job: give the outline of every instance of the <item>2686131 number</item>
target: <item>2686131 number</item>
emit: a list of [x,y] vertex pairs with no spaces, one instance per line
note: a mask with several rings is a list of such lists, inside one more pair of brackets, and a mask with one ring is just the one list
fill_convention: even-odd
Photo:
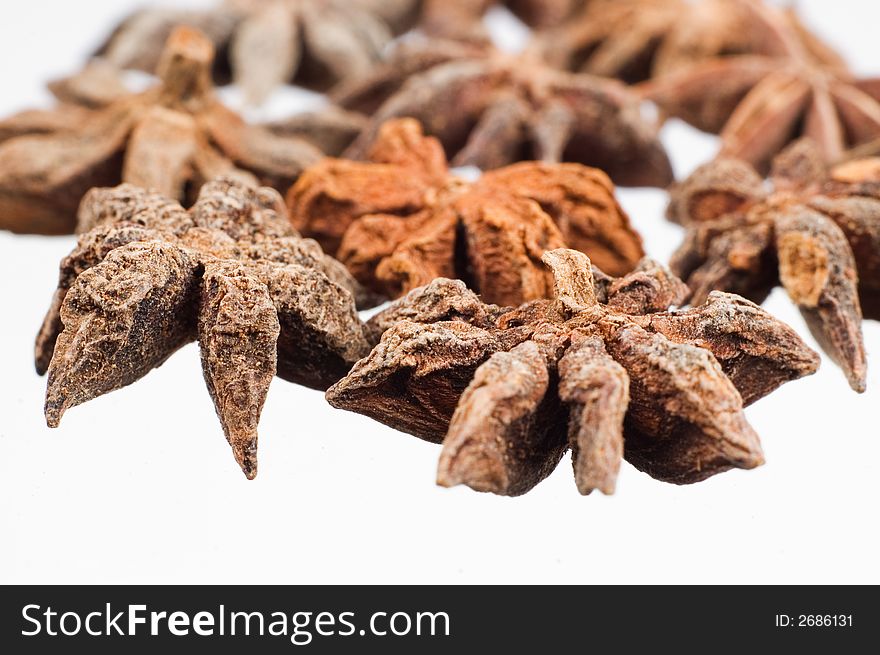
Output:
[[801,627],[852,627],[852,615],[842,615],[799,615],[797,624]]
[[784,614],[777,614],[775,622],[777,627],[852,627],[853,623],[853,616],[844,614],[801,614],[796,617]]

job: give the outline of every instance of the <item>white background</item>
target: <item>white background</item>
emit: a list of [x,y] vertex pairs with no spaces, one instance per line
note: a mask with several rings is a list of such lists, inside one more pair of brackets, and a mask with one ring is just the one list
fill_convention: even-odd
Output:
[[[755,471],[731,471],[694,486],[679,487],[657,482],[624,463],[614,497],[578,495],[567,457],[553,475],[525,497],[508,499],[434,486],[438,447],[327,405],[321,394],[275,379],[260,425],[260,475],[249,483],[233,461],[202,380],[197,348],[189,345],[138,383],[70,411],[56,431],[45,428],[42,411],[45,380],[33,372],[32,342],[55,285],[58,260],[70,250],[73,239],[0,235],[0,583],[629,583],[880,583],[878,508],[880,485],[880,323],[864,325],[870,360],[869,391],[861,397],[850,391],[841,373],[827,360],[818,375],[787,385],[746,412],[762,439],[768,464]],[[106,0],[83,2],[34,0],[7,4],[0,26],[1,114],[50,102],[43,81],[75,70],[110,27],[136,3]],[[859,73],[880,69],[876,31],[880,5],[860,0],[798,2],[807,23],[844,52]],[[649,254],[665,260],[681,239],[681,230],[663,220],[664,193],[654,190],[621,190],[619,196],[645,237]],[[662,132],[680,176],[712,155],[716,141],[672,122]],[[283,115],[316,103],[314,98],[282,90],[263,114]],[[805,334],[804,323],[779,289],[765,306]],[[508,17],[496,13],[492,26],[512,48],[523,33]]]

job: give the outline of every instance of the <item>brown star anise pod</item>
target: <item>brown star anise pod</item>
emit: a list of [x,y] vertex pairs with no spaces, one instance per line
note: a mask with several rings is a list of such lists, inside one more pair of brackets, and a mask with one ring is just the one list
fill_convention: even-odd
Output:
[[204,31],[223,55],[215,70],[217,81],[225,82],[231,69],[233,80],[240,85],[251,102],[262,102],[276,86],[292,81],[305,86],[322,89],[346,78],[362,76],[378,58],[383,47],[391,40],[393,28],[406,28],[412,21],[416,0],[225,0],[206,10],[150,9],[139,11],[127,18],[114,32],[97,53],[118,67],[153,71],[161,56],[160,45],[177,25],[188,25]]
[[811,331],[832,359],[842,367],[853,389],[865,391],[866,363],[861,329],[862,309],[869,318],[880,318],[880,181],[870,179],[870,166],[853,161],[828,175],[821,150],[809,139],[796,142],[774,160],[771,189],[767,189],[762,178],[746,161],[724,158],[706,164],[672,190],[668,215],[688,227],[687,238],[673,258],[672,269],[690,285],[693,302],[700,302],[714,289],[731,291],[761,302],[773,287],[781,283],[801,311]]
[[734,467],[750,469],[764,462],[758,437],[744,417],[743,408],[786,382],[815,372],[819,360],[794,331],[745,298],[714,291],[705,304],[688,310],[666,311],[684,300],[687,290],[679,280],[651,260],[644,260],[630,275],[616,279],[605,276],[580,252],[562,249],[543,254],[555,277],[556,299],[534,301],[513,309],[484,304],[460,282],[440,279],[414,291],[371,320],[373,332],[385,331],[377,347],[326,393],[331,405],[360,413],[429,441],[443,443],[438,475],[440,485],[465,484],[476,490],[508,495],[523,494],[551,473],[567,449],[571,447],[578,491],[612,493],[622,457],[659,480],[690,484]]
[[745,160],[763,173],[769,170],[771,158],[800,136],[812,137],[818,144],[827,163],[835,162],[847,149],[880,136],[880,86],[876,79],[855,79],[839,56],[800,25],[794,15],[754,0],[734,0],[753,17],[750,23],[760,35],[765,54],[716,57],[647,83],[643,90],[645,95],[659,104],[665,112],[678,117],[703,130],[721,133],[723,156]]
[[643,254],[641,240],[615,198],[613,187],[605,173],[576,164],[547,164],[527,162],[485,173],[475,184],[449,175],[442,148],[436,139],[423,136],[419,124],[412,119],[401,119],[385,124],[371,152],[370,163],[328,158],[305,172],[287,195],[293,225],[342,261],[362,284],[378,293],[395,298],[438,277],[460,278],[490,302],[514,304],[551,295],[553,279],[539,260],[544,251],[568,245],[588,253],[607,270],[619,274],[631,271]]
[[492,169],[522,160],[564,161],[581,163],[603,169],[619,185],[664,187],[672,181],[672,168],[657,134],[656,126],[642,117],[640,99],[619,81],[560,71],[545,65],[529,54],[509,55],[490,48],[442,41],[406,43],[359,83],[342,86],[332,96],[343,107],[372,113],[372,120],[344,155],[354,159],[365,158],[385,121],[397,117],[418,118],[427,133],[440,139],[453,165]]
[[188,211],[160,194],[126,184],[110,189],[94,189],[84,198],[79,215],[81,236],[77,248],[61,263],[58,287],[36,343],[36,365],[39,373],[49,372],[45,410],[48,426],[57,427],[66,409],[137,381],[190,341],[199,341],[205,380],[234,456],[248,478],[256,476],[257,427],[270,382],[275,375],[312,388],[325,389],[370,350],[352,298],[356,285],[341,265],[325,255],[314,241],[301,238],[290,226],[280,195],[271,188],[255,188],[230,177],[204,184],[198,202]]
[[[204,36],[189,28],[180,28],[170,36],[159,70],[160,83],[142,93],[115,96],[107,73],[91,71],[81,77],[55,84],[56,91],[69,101],[50,111],[27,111],[0,123],[0,228],[14,231],[55,234],[72,232],[78,203],[89,188],[127,182],[156,190],[172,198],[192,202],[204,181],[230,174],[286,191],[304,167],[319,160],[324,154],[315,144],[297,135],[293,126],[250,126],[215,98],[209,75],[214,48]],[[109,100],[109,104],[92,110],[83,106]]]
[[747,14],[735,0],[703,0],[699,2],[684,0],[592,0],[581,13],[557,28],[546,30],[535,38],[531,46],[549,63],[563,69],[622,79],[629,83],[640,82],[691,65],[708,57],[760,51],[763,45]]

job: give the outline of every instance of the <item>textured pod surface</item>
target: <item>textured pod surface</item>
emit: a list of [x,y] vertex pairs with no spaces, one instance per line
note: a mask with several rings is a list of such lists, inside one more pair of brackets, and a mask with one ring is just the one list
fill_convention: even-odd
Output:
[[[96,63],[80,75],[51,86],[63,102],[54,110],[19,114],[0,122],[0,228],[20,232],[56,234],[73,232],[78,204],[89,188],[110,186],[125,182],[151,189],[187,204],[194,202],[200,185],[221,175],[233,175],[244,181],[287,189],[305,167],[318,161],[324,153],[337,154],[361,128],[363,119],[350,113],[337,111],[308,115],[288,123],[250,126],[237,114],[224,107],[215,96],[210,77],[214,51],[208,36],[183,26],[172,32],[154,69],[160,82],[142,93],[127,93],[118,78]],[[306,130],[315,134],[311,137],[302,136]]]
[[861,327],[862,317],[879,318],[880,301],[880,193],[871,159],[856,159],[829,171],[824,166],[820,148],[811,139],[793,143],[774,160],[770,187],[764,188],[759,175],[747,162],[722,158],[705,165],[673,189],[668,214],[689,229],[684,242],[672,259],[672,269],[690,285],[692,302],[703,302],[713,289],[740,294],[760,303],[774,286],[781,285],[802,312],[813,335],[832,359],[843,369],[853,390],[864,391],[867,371]]
[[523,494],[551,473],[564,453],[568,443],[556,425],[559,415],[558,402],[553,395],[547,396],[550,378],[546,363],[535,343],[528,341],[507,352],[496,353],[475,371],[474,377],[460,398],[444,441],[438,468],[438,483],[444,486],[465,484],[475,490],[513,496]]
[[614,187],[603,172],[575,164],[521,163],[487,173],[473,184],[450,176],[438,140],[424,136],[414,119],[401,119],[385,124],[371,152],[371,163],[328,159],[307,170],[286,196],[294,226],[307,236],[317,239],[327,251],[335,254],[368,289],[396,298],[439,277],[460,278],[489,302],[510,305],[551,296],[553,281],[540,260],[545,251],[567,246],[579,249],[596,258],[609,273],[620,275],[632,270],[643,254],[642,242],[614,195]]
[[331,405],[364,414],[393,427],[443,445],[437,479],[443,485],[465,484],[476,490],[508,495],[523,494],[549,474],[567,448],[571,448],[578,491],[613,493],[622,456],[657,479],[684,484],[698,481],[731,468],[752,468],[764,462],[759,439],[743,415],[743,408],[786,382],[815,372],[819,359],[791,329],[745,299],[727,294],[714,294],[705,305],[683,310],[672,309],[686,291],[668,270],[646,259],[629,275],[613,279],[592,267],[586,255],[569,249],[547,251],[542,258],[554,276],[555,299],[531,301],[513,309],[484,304],[460,282],[440,279],[407,295],[373,318],[373,332],[390,325],[373,351],[326,393]]
[[230,177],[205,184],[195,205],[188,211],[160,194],[130,186],[92,190],[82,204],[80,218],[81,235],[77,247],[61,264],[59,283],[36,343],[36,370],[48,373],[46,420],[55,428],[66,409],[132,383],[162,363],[181,346],[195,339],[200,343],[204,378],[234,456],[248,479],[256,475],[257,426],[271,379],[276,375],[322,390],[343,376],[355,361],[370,352],[364,328],[357,315],[354,298],[358,284],[327,258],[315,242],[301,238],[289,225],[280,196],[273,189],[252,187]]

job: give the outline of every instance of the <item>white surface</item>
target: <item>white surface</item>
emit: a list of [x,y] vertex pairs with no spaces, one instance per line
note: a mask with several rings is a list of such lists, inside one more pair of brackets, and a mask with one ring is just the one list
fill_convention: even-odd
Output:
[[[71,410],[57,430],[46,429],[41,413],[45,381],[33,372],[32,342],[55,285],[58,260],[69,251],[74,239],[0,236],[0,583],[291,583],[652,582],[879,583],[877,505],[880,488],[880,414],[880,323],[864,325],[871,366],[868,394],[850,393],[842,374],[827,360],[817,376],[787,385],[746,412],[763,440],[768,464],[756,471],[732,471],[695,486],[679,487],[657,482],[624,463],[615,497],[580,497],[567,461],[525,498],[507,499],[433,486],[438,448],[361,417],[331,409],[319,394],[275,379],[260,425],[260,475],[248,483],[233,462],[202,380],[197,349],[190,345],[135,385]],[[132,3],[105,0],[85,2],[35,1],[7,4],[0,26],[1,114],[49,101],[42,81],[75,69],[88,50]],[[876,65],[878,5],[857,0],[801,2],[806,20],[867,73]],[[654,256],[665,260],[680,240],[681,230],[663,220],[664,193],[654,190],[621,190],[620,195]],[[715,141],[680,124],[669,124],[662,133],[681,175],[711,155]],[[804,322],[779,290],[765,306],[804,333]],[[269,111],[283,114],[297,95],[281,92]]]

